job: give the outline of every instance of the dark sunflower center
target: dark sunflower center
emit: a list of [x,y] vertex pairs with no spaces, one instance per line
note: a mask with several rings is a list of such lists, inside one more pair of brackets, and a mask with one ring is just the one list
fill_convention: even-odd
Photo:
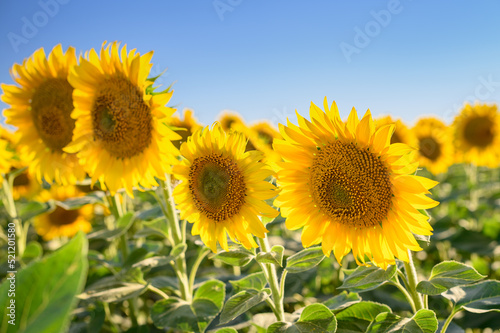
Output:
[[438,159],[441,155],[441,147],[439,143],[433,137],[429,136],[430,137],[423,137],[419,139],[419,151],[421,155],[429,159],[429,160],[434,161]]
[[201,157],[194,160],[189,173],[189,188],[197,209],[208,218],[217,222],[225,220],[237,214],[245,202],[246,188],[243,175],[234,161],[216,154]]
[[258,131],[258,137],[267,145],[271,147],[273,142],[273,136],[272,136],[266,132],[261,130],[262,131]]
[[398,143],[402,143],[401,137],[399,136],[397,131],[395,131],[392,136],[390,142],[391,144]]
[[61,151],[72,139],[73,130],[75,126],[75,120],[71,118],[71,113],[74,107],[72,97],[73,89],[66,79],[54,78],[50,78],[41,84],[35,91],[32,97],[31,104],[32,118],[36,129],[40,137],[47,147],[55,151]]
[[487,146],[492,143],[494,138],[493,129],[493,122],[490,118],[485,116],[481,116],[472,119],[465,125],[464,134],[465,139],[473,146],[477,146],[482,148]]
[[30,179],[27,172],[22,172],[21,174],[17,175],[13,182],[13,186],[15,187],[26,186],[30,185]]
[[79,216],[79,210],[75,209],[76,210],[67,210],[61,207],[57,206],[56,205],[56,209],[48,215],[49,220],[52,225],[58,226],[71,224],[76,221]]
[[311,169],[311,193],[316,204],[322,212],[337,222],[354,227],[368,227],[377,225],[385,219],[392,204],[392,192],[388,169],[378,158],[367,150],[361,150],[352,143],[348,144],[336,141],[320,148],[313,161]]
[[92,110],[93,123],[93,127],[95,138],[102,141],[104,148],[113,156],[117,158],[130,158],[143,152],[151,143],[153,130],[151,110],[145,103],[139,88],[132,84],[128,79],[119,76],[106,79],[101,83],[98,89]]

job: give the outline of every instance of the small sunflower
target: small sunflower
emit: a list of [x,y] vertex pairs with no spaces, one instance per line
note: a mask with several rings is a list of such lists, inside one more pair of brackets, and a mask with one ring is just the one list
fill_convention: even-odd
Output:
[[325,97],[324,104],[325,112],[312,103],[310,110],[311,122],[297,114],[299,126],[290,123],[286,126],[280,124],[280,131],[285,140],[274,140],[274,147],[283,157],[277,177],[281,190],[274,204],[280,208],[282,216],[286,217],[286,226],[293,230],[302,228],[302,242],[305,248],[321,242],[324,254],[328,256],[333,252],[338,262],[352,250],[357,263],[366,266],[366,259],[385,269],[388,264],[395,264],[395,257],[408,262],[408,250],[421,250],[413,234],[428,235],[433,233],[427,217],[417,210],[435,207],[438,203],[427,196],[428,190],[438,183],[428,179],[413,175],[419,163],[415,162],[415,150],[404,143],[389,144],[395,125],[386,125],[376,130],[369,109],[360,122],[354,107],[346,123],[342,122],[335,102],[329,108]]
[[[8,173],[11,168],[11,164],[14,153],[8,149],[9,144],[8,140],[0,139],[0,181],[2,179],[1,175],[4,174]],[[1,183],[0,186],[1,188]]]
[[218,116],[218,121],[220,124],[223,130],[227,132],[232,129],[236,126],[237,127],[242,125],[246,127],[245,122],[241,116],[237,113],[233,111],[225,110]]
[[500,160],[500,114],[497,109],[497,105],[478,104],[472,105],[466,104],[459,115],[455,119],[453,124],[454,132],[454,139],[457,158],[460,162],[472,163],[481,166],[487,166],[493,168],[498,167]]
[[2,100],[11,107],[4,110],[7,124],[17,127],[18,143],[23,158],[29,161],[30,172],[35,175],[37,180],[41,182],[43,177],[47,182],[55,182],[64,185],[71,184],[84,178],[85,174],[79,165],[76,155],[67,153],[62,150],[71,140],[75,123],[70,115],[73,110],[73,88],[69,83],[67,77],[70,70],[77,63],[74,48],[70,47],[63,53],[61,45],[56,45],[47,59],[43,48],[39,49],[28,59],[24,61],[22,65],[14,64],[11,72],[15,82],[20,86],[3,84],[1,86],[3,91]]
[[273,150],[272,145],[274,139],[282,139],[280,133],[269,123],[265,121],[261,121],[250,126],[251,127],[242,126],[236,127],[236,129],[242,131],[248,139],[247,146],[246,150],[257,150],[262,152],[266,155],[262,162],[277,162],[281,161],[281,157],[278,153]]
[[377,129],[385,125],[390,124],[395,124],[395,129],[390,142],[391,144],[398,143],[403,143],[408,145],[412,147],[416,147],[417,143],[414,135],[412,131],[399,119],[394,120],[390,115],[382,117],[375,120],[376,128]]
[[449,166],[453,164],[453,147],[449,133],[449,129],[443,122],[436,118],[432,117],[427,117],[419,120],[412,130],[413,131],[418,143],[417,145],[419,154],[419,161],[420,165],[426,167],[431,173],[436,174],[442,173],[447,171]]
[[[90,232],[92,228],[90,223],[93,217],[93,205],[86,205],[78,209],[68,210],[56,204],[54,210],[36,217],[34,221],[35,230],[44,240],[48,241],[58,237],[72,237],[80,230],[86,233]],[[50,190],[45,190],[40,193],[38,200],[42,202],[47,202],[51,200],[62,201],[71,198],[82,196],[82,193],[73,186],[58,187],[52,186]]]
[[175,148],[180,148],[181,144],[187,141],[187,138],[191,136],[195,131],[202,127],[202,126],[193,115],[193,111],[190,109],[184,109],[183,114],[183,120],[179,117],[173,116],[170,121],[170,125],[176,127],[174,130],[177,134],[181,136],[180,140],[173,141],[173,144],[177,147]]
[[92,184],[99,180],[101,185],[113,193],[123,187],[131,197],[133,187],[138,185],[148,188],[158,185],[155,178],[165,179],[164,174],[170,170],[170,165],[175,162],[178,151],[170,141],[180,137],[165,125],[176,110],[165,106],[172,96],[172,91],[152,95],[147,93],[153,82],[147,79],[151,66],[152,51],[142,56],[134,50],[127,52],[126,45],[119,50],[119,44],[115,42],[105,46],[104,42],[99,57],[94,49],[81,58],[80,65],[73,68],[69,76],[70,83],[75,87],[74,96],[75,109],[70,116],[76,120],[73,141],[64,149],[69,152],[77,152],[80,163],[91,177]]
[[174,175],[182,181],[174,190],[174,196],[182,218],[194,224],[192,231],[193,235],[200,235],[203,241],[213,252],[217,252],[217,241],[224,250],[228,250],[227,234],[234,242],[239,242],[246,248],[258,247],[252,235],[263,238],[267,230],[258,216],[274,217],[279,213],[263,201],[275,196],[274,186],[264,180],[274,173],[262,163],[258,162],[262,157],[262,153],[257,151],[245,151],[246,140],[243,134],[238,132],[225,133],[219,123],[215,123],[211,130],[207,127],[196,132],[181,147],[181,154],[185,157],[181,165],[174,166]]

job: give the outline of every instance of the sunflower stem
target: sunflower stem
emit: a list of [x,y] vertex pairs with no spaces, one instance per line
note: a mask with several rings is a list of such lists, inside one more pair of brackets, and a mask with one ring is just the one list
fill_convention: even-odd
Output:
[[[171,179],[170,175],[166,175],[166,181],[160,181],[160,185],[162,189],[165,202],[165,211],[164,209],[165,216],[169,225],[172,236],[174,242],[173,246],[186,243],[185,234],[185,230],[181,231],[178,217],[175,208],[175,204],[172,193]],[[177,276],[181,294],[181,297],[185,300],[189,302],[192,300],[192,287],[189,281],[187,273],[187,268],[185,254],[181,253],[175,260],[174,270],[175,270]],[[183,228],[186,229],[186,224],[183,222]]]
[[423,305],[422,299],[419,294],[416,290],[417,282],[418,284],[418,279],[414,263],[412,256],[412,252],[408,249],[409,261],[404,263],[405,271],[407,278],[409,292],[413,300],[415,307],[415,312],[420,310],[424,308]]
[[17,239],[16,248],[17,246],[18,256],[17,261],[21,261],[22,256],[26,247],[28,226],[24,227],[21,219],[18,214],[17,210],[13,196],[13,185],[14,177],[11,176],[7,177],[3,177],[3,192],[5,193],[4,200],[4,204],[10,217],[12,221],[15,225],[15,232]]
[[412,297],[399,281],[400,280],[395,280],[397,281],[389,281],[389,283],[393,285],[399,289],[403,294],[407,300],[411,307],[413,312],[416,313],[415,304]]
[[441,333],[445,333],[453,318],[456,314],[459,311],[452,311],[451,313],[444,323],[442,328]]
[[203,248],[196,259],[191,268],[191,270],[189,276],[189,289],[193,291],[196,274],[201,263],[206,256],[210,253],[210,249],[206,248]]
[[[263,269],[268,273],[265,275],[268,281],[272,294],[272,298],[274,305],[273,311],[275,314],[278,321],[284,322],[285,318],[283,301],[284,295],[284,277],[286,277],[286,273],[282,275],[281,286],[278,280],[276,268],[274,264],[266,264],[262,264]],[[262,252],[270,252],[270,247],[266,234],[265,238],[258,238],[259,244]]]

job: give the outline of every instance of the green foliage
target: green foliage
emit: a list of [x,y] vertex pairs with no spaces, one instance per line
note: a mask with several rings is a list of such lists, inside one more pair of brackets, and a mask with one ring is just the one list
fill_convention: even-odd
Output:
[[345,271],[347,276],[342,285],[338,288],[343,289],[348,289],[352,292],[364,292],[375,289],[390,280],[395,276],[397,269],[395,265],[390,265],[386,270],[373,266],[361,266],[357,267],[354,271]]
[[272,247],[270,252],[266,253],[262,252],[259,252],[256,257],[257,262],[264,263],[268,263],[275,264],[281,267],[282,267],[283,261],[283,257],[284,247],[280,245],[276,245]]
[[432,310],[421,309],[412,318],[401,318],[400,316],[390,313],[382,313],[377,316],[374,321],[369,327],[367,331],[371,333],[385,332],[389,333],[391,332],[414,333],[435,333],[438,327],[438,322],[435,314]]
[[227,300],[222,311],[220,318],[220,323],[224,324],[234,319],[240,315],[244,313],[256,305],[267,299],[271,294],[270,289],[266,289],[259,291],[252,289],[248,289],[240,292],[236,294]]
[[307,332],[330,333],[336,332],[337,326],[337,322],[335,317],[331,311],[325,306],[321,304],[313,304],[304,308],[298,321],[294,323],[281,322],[277,322],[268,327],[267,333],[294,333]]
[[254,254],[246,250],[237,249],[233,250],[220,252],[213,256],[212,259],[217,259],[229,265],[234,266],[245,266],[251,262],[255,258]]
[[286,270],[290,273],[299,273],[311,269],[319,264],[325,257],[322,251],[321,247],[312,247],[303,250],[289,257],[287,260]]
[[[0,286],[0,308],[2,312],[0,319],[0,332],[47,333],[66,332],[71,317],[71,313],[76,304],[76,297],[84,287],[88,268],[87,253],[88,243],[83,233],[78,233],[68,244],[52,254],[21,269],[15,276],[15,297],[11,298],[8,296],[10,288],[10,280],[5,280]],[[15,325],[11,325],[6,321],[13,319],[8,316],[11,299],[15,299]]]
[[349,293],[346,291],[344,291],[338,295],[331,298],[324,302],[322,303],[326,306],[331,310],[334,311],[339,311],[352,305],[360,302],[361,301],[361,297],[356,293]]
[[378,314],[388,312],[392,312],[391,308],[386,305],[367,301],[361,301],[337,313],[336,316],[338,323],[338,328],[337,332],[365,332],[368,327]]
[[483,281],[476,284],[462,287],[454,287],[442,295],[452,301],[454,306],[452,311],[456,312],[462,309],[475,313],[483,313],[491,311],[500,311],[500,281],[486,280],[488,281]]

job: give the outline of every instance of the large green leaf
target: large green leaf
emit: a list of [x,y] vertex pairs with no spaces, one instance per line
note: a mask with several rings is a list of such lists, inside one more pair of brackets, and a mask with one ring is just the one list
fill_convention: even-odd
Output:
[[387,305],[368,301],[362,301],[351,306],[337,313],[336,315],[338,326],[337,332],[365,332],[370,323],[381,313],[387,312],[391,313],[391,309]]
[[347,276],[342,284],[338,289],[348,289],[352,292],[363,292],[375,289],[389,280],[395,275],[397,270],[395,265],[389,265],[386,271],[378,267],[370,266],[369,267],[363,266],[359,266],[352,272],[345,271]]
[[322,250],[320,246],[305,249],[289,257],[287,260],[286,270],[290,273],[297,273],[305,271],[311,269],[319,264],[325,257]]
[[244,290],[229,298],[225,304],[220,317],[220,323],[224,324],[234,319],[240,315],[244,313],[256,305],[267,299],[270,296],[271,292],[268,288],[261,291],[254,290],[249,288],[248,290]]
[[223,282],[216,280],[211,280],[206,282],[198,288],[191,303],[175,298],[170,298],[166,300],[162,300],[155,303],[151,312],[151,317],[155,325],[159,328],[164,328],[179,329],[192,332],[204,332],[206,328],[217,315],[222,307],[225,295],[225,286]]
[[432,310],[420,309],[412,318],[402,318],[391,313],[382,313],[378,315],[368,329],[367,332],[376,333],[384,332],[391,333],[395,332],[410,333],[435,333],[438,327],[438,322],[435,314]]
[[361,297],[356,293],[348,293],[347,291],[343,291],[342,293],[331,298],[324,302],[322,303],[326,306],[331,310],[334,311],[339,311],[352,305],[360,302],[361,301]]
[[226,251],[220,252],[213,256],[212,259],[217,259],[229,265],[236,266],[244,266],[251,262],[255,257],[250,251],[244,250],[232,250],[230,251]]
[[475,313],[483,313],[491,311],[500,311],[500,281],[488,280],[473,285],[461,287],[456,287],[452,288],[442,295],[451,300],[454,304],[454,312],[458,311],[462,309]]
[[233,281],[231,280],[229,281],[233,287],[233,293],[237,293],[243,290],[253,289],[259,291],[263,290],[267,283],[266,277],[263,272],[258,272],[256,273],[250,274],[246,276],[239,280]]
[[[6,280],[0,286],[0,308],[2,312],[0,318],[0,332],[47,333],[63,332],[67,329],[72,311],[77,302],[76,295],[80,293],[84,286],[88,267],[87,254],[88,244],[84,234],[80,232],[66,245],[52,254],[38,261],[33,262],[15,275],[15,297],[9,297],[12,280]],[[11,318],[7,317],[12,298],[15,300],[15,326],[8,323]]]
[[424,294],[431,295],[438,295],[453,287],[477,282],[485,277],[477,272],[473,267],[454,261],[446,261],[438,264],[433,267],[429,281],[421,281],[417,286],[417,291]]
[[268,328],[267,333],[302,333],[306,332],[325,333],[332,333],[336,331],[337,323],[334,315],[327,307],[322,304],[313,304],[304,308],[298,321],[294,323],[278,322],[273,324]]

